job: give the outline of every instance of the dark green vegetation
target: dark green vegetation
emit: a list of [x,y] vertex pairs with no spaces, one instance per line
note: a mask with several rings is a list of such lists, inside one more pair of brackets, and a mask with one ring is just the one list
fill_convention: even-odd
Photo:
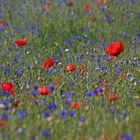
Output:
[[[120,138],[125,134],[132,135],[134,140],[140,140],[140,118],[140,53],[140,9],[139,11],[140,0],[131,1],[127,0],[113,0],[100,5],[95,4],[89,0],[73,0],[73,7],[66,6],[67,1],[54,0],[50,5],[48,10],[43,8],[43,2],[40,0],[0,0],[1,20],[7,22],[8,26],[0,27],[0,78],[1,84],[7,81],[13,83],[16,91],[16,95],[4,94],[2,90],[0,92],[0,139],[9,140],[41,140],[45,139],[56,140],[92,140],[96,139],[99,140],[101,136],[109,136],[111,140]],[[119,41],[123,43],[125,47],[125,51],[112,61],[109,56],[104,52],[109,43]],[[53,87],[56,82],[57,84],[49,96],[43,96],[39,94],[32,96],[36,90],[33,86],[46,87],[52,85]],[[42,69],[41,66],[46,59],[55,59],[56,65],[48,69]],[[15,39],[25,38],[28,44],[22,47],[15,46]],[[95,93],[102,85],[107,89],[106,94],[104,89],[100,96],[93,94],[91,97],[86,95],[89,92]],[[69,101],[78,101],[81,105],[79,109],[73,109],[66,103]],[[65,69],[70,62],[76,66],[76,70],[69,75]],[[118,100],[111,102],[108,101],[108,97],[114,93],[118,95]],[[81,65],[85,65],[88,69],[83,72],[79,69]],[[85,11],[82,7],[89,4],[91,10]],[[14,105],[18,99],[20,105],[16,106]],[[100,84],[99,80],[105,80],[104,84]],[[97,18],[95,22],[89,21],[93,18]],[[5,126],[3,120],[7,120]]]

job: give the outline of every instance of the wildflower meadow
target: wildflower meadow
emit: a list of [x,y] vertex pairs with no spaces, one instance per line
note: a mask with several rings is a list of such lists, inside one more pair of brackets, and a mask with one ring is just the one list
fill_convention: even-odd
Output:
[[140,140],[140,0],[0,0],[0,140],[91,140]]

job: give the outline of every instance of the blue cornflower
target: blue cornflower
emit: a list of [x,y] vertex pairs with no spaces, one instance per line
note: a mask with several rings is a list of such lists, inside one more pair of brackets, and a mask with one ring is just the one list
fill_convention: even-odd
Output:
[[34,100],[34,102],[36,105],[40,105],[40,104],[39,100]]
[[107,7],[106,9],[106,7],[102,7],[102,12],[106,12]]
[[131,81],[135,78],[133,76],[129,74],[126,78],[126,80]]
[[87,35],[83,35],[82,37],[83,39],[87,38]]
[[5,95],[8,95],[9,93],[9,91],[5,90],[4,90],[1,92]]
[[7,59],[9,56],[9,55],[3,52],[2,51],[2,56],[6,57]]
[[139,106],[140,108],[140,102],[138,102],[137,101],[136,106]]
[[9,119],[10,117],[11,116],[7,114],[4,114],[0,117],[3,119]]
[[7,48],[9,52],[10,51],[13,49],[9,47]]
[[112,113],[115,113],[116,111],[116,109],[115,108],[111,108],[108,110]]
[[78,120],[80,121],[78,122],[83,122],[84,120],[84,116],[80,116]]
[[102,107],[105,106],[105,102],[99,102],[98,105]]
[[30,21],[29,19],[25,19],[24,22],[25,23],[31,22]]
[[68,113],[68,111],[66,110],[61,110],[60,113],[60,118],[63,119],[65,118]]
[[118,63],[113,63],[114,68],[115,67],[118,67],[119,66]]
[[72,58],[70,57],[68,57],[67,60],[69,63],[72,62]]
[[66,105],[70,105],[72,101],[70,100],[66,100],[65,103]]
[[24,118],[26,114],[25,111],[19,111],[18,113],[18,117],[19,119],[23,119]]
[[50,117],[51,115],[51,113],[49,112],[42,112],[42,116],[46,118]]
[[101,33],[102,31],[102,29],[98,29],[98,32]]
[[53,75],[53,69],[52,68],[48,68],[48,70],[47,74],[51,75],[52,73]]
[[107,68],[105,66],[101,65],[99,65],[99,68],[102,70],[106,70]]
[[73,92],[70,92],[66,93],[67,98],[72,98],[74,93]]
[[73,38],[76,40],[79,38],[78,34],[77,36],[76,34]]
[[16,62],[14,61],[10,64],[15,65],[16,65]]
[[51,85],[49,85],[48,88],[53,91],[55,88],[55,86]]
[[110,21],[110,15],[107,15],[105,16],[107,21]]
[[9,102],[13,102],[15,99],[16,98],[12,98],[8,99]]
[[130,35],[128,33],[124,33],[123,36],[124,37],[128,37]]
[[126,117],[130,114],[128,112],[124,112],[121,114],[125,117]]
[[26,63],[23,61],[19,63],[19,66],[22,66]]
[[16,69],[14,73],[19,76],[23,74],[22,73],[21,70],[18,69],[17,71]]
[[48,107],[49,109],[53,109],[57,108],[57,104],[53,103],[55,104],[50,103]]
[[12,59],[15,61],[16,61],[20,59],[20,56],[16,56],[16,57]]
[[116,119],[121,121],[123,119],[123,115],[119,115],[121,116],[117,116]]
[[139,81],[138,79],[137,84],[140,84],[140,80]]
[[2,65],[0,67],[1,71],[2,70],[6,67]]
[[36,95],[41,94],[37,91],[33,91],[32,94],[32,95]]
[[11,37],[15,37],[17,35],[15,34],[10,34]]
[[131,3],[134,3],[136,1],[134,0],[130,0]]
[[99,82],[97,83],[102,83],[104,81],[101,79],[97,81]]
[[81,61],[81,60],[78,56],[76,59],[77,63],[80,63]]
[[27,85],[24,83],[20,85],[23,87],[25,87]]
[[123,140],[133,140],[133,137],[129,134],[123,134],[122,136]]
[[89,91],[91,92],[86,92],[85,95],[91,97],[93,94],[93,92]]
[[0,103],[4,105],[8,105],[9,103],[9,101],[7,100],[2,100]]
[[71,116],[75,116],[76,114],[76,112],[75,111],[71,111],[70,114]]
[[98,94],[98,90],[94,90],[93,89],[92,94]]
[[102,89],[101,87],[96,90],[101,93],[102,91],[103,93],[103,87]]
[[4,74],[7,75],[7,76],[11,74],[11,69],[10,68],[6,68],[5,70],[4,68]]
[[34,88],[36,90],[40,87],[37,85],[35,85],[31,88]]
[[6,111],[10,110],[10,108],[6,106],[6,107],[2,109]]
[[50,135],[50,130],[43,130],[42,132],[41,130],[41,135],[45,137],[51,136]]
[[64,116],[68,114],[68,111],[66,110],[61,110],[60,113],[60,115]]
[[24,33],[21,38],[25,38],[26,36]]
[[18,133],[22,133],[24,129],[22,128],[18,128]]

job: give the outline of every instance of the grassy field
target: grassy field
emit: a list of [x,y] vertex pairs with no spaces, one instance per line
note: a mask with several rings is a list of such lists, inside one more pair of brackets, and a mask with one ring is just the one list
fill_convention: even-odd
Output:
[[[140,12],[139,8],[140,4],[140,0],[106,0],[102,1],[98,0],[52,0],[48,1],[42,0],[0,0],[0,82],[1,86],[0,93],[0,140],[43,140],[47,139],[52,140],[140,140],[140,84]],[[117,56],[111,56],[106,53],[106,49],[110,43],[118,41],[124,44],[124,52]],[[6,81],[14,84],[12,88],[15,92],[14,94],[9,90],[4,90],[3,85]],[[42,68],[44,61],[49,59],[54,59],[54,65],[48,68]],[[42,95],[38,89],[44,87],[50,91],[47,95]],[[26,40],[26,44],[21,46],[14,42],[21,38]],[[69,73],[66,69],[68,64],[74,64],[75,70]],[[112,99],[114,95],[117,97]]]

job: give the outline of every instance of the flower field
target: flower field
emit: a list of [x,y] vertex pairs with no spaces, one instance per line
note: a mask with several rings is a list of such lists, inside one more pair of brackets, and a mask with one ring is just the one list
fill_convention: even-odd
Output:
[[0,0],[0,140],[94,140],[140,140],[140,55],[140,0]]

